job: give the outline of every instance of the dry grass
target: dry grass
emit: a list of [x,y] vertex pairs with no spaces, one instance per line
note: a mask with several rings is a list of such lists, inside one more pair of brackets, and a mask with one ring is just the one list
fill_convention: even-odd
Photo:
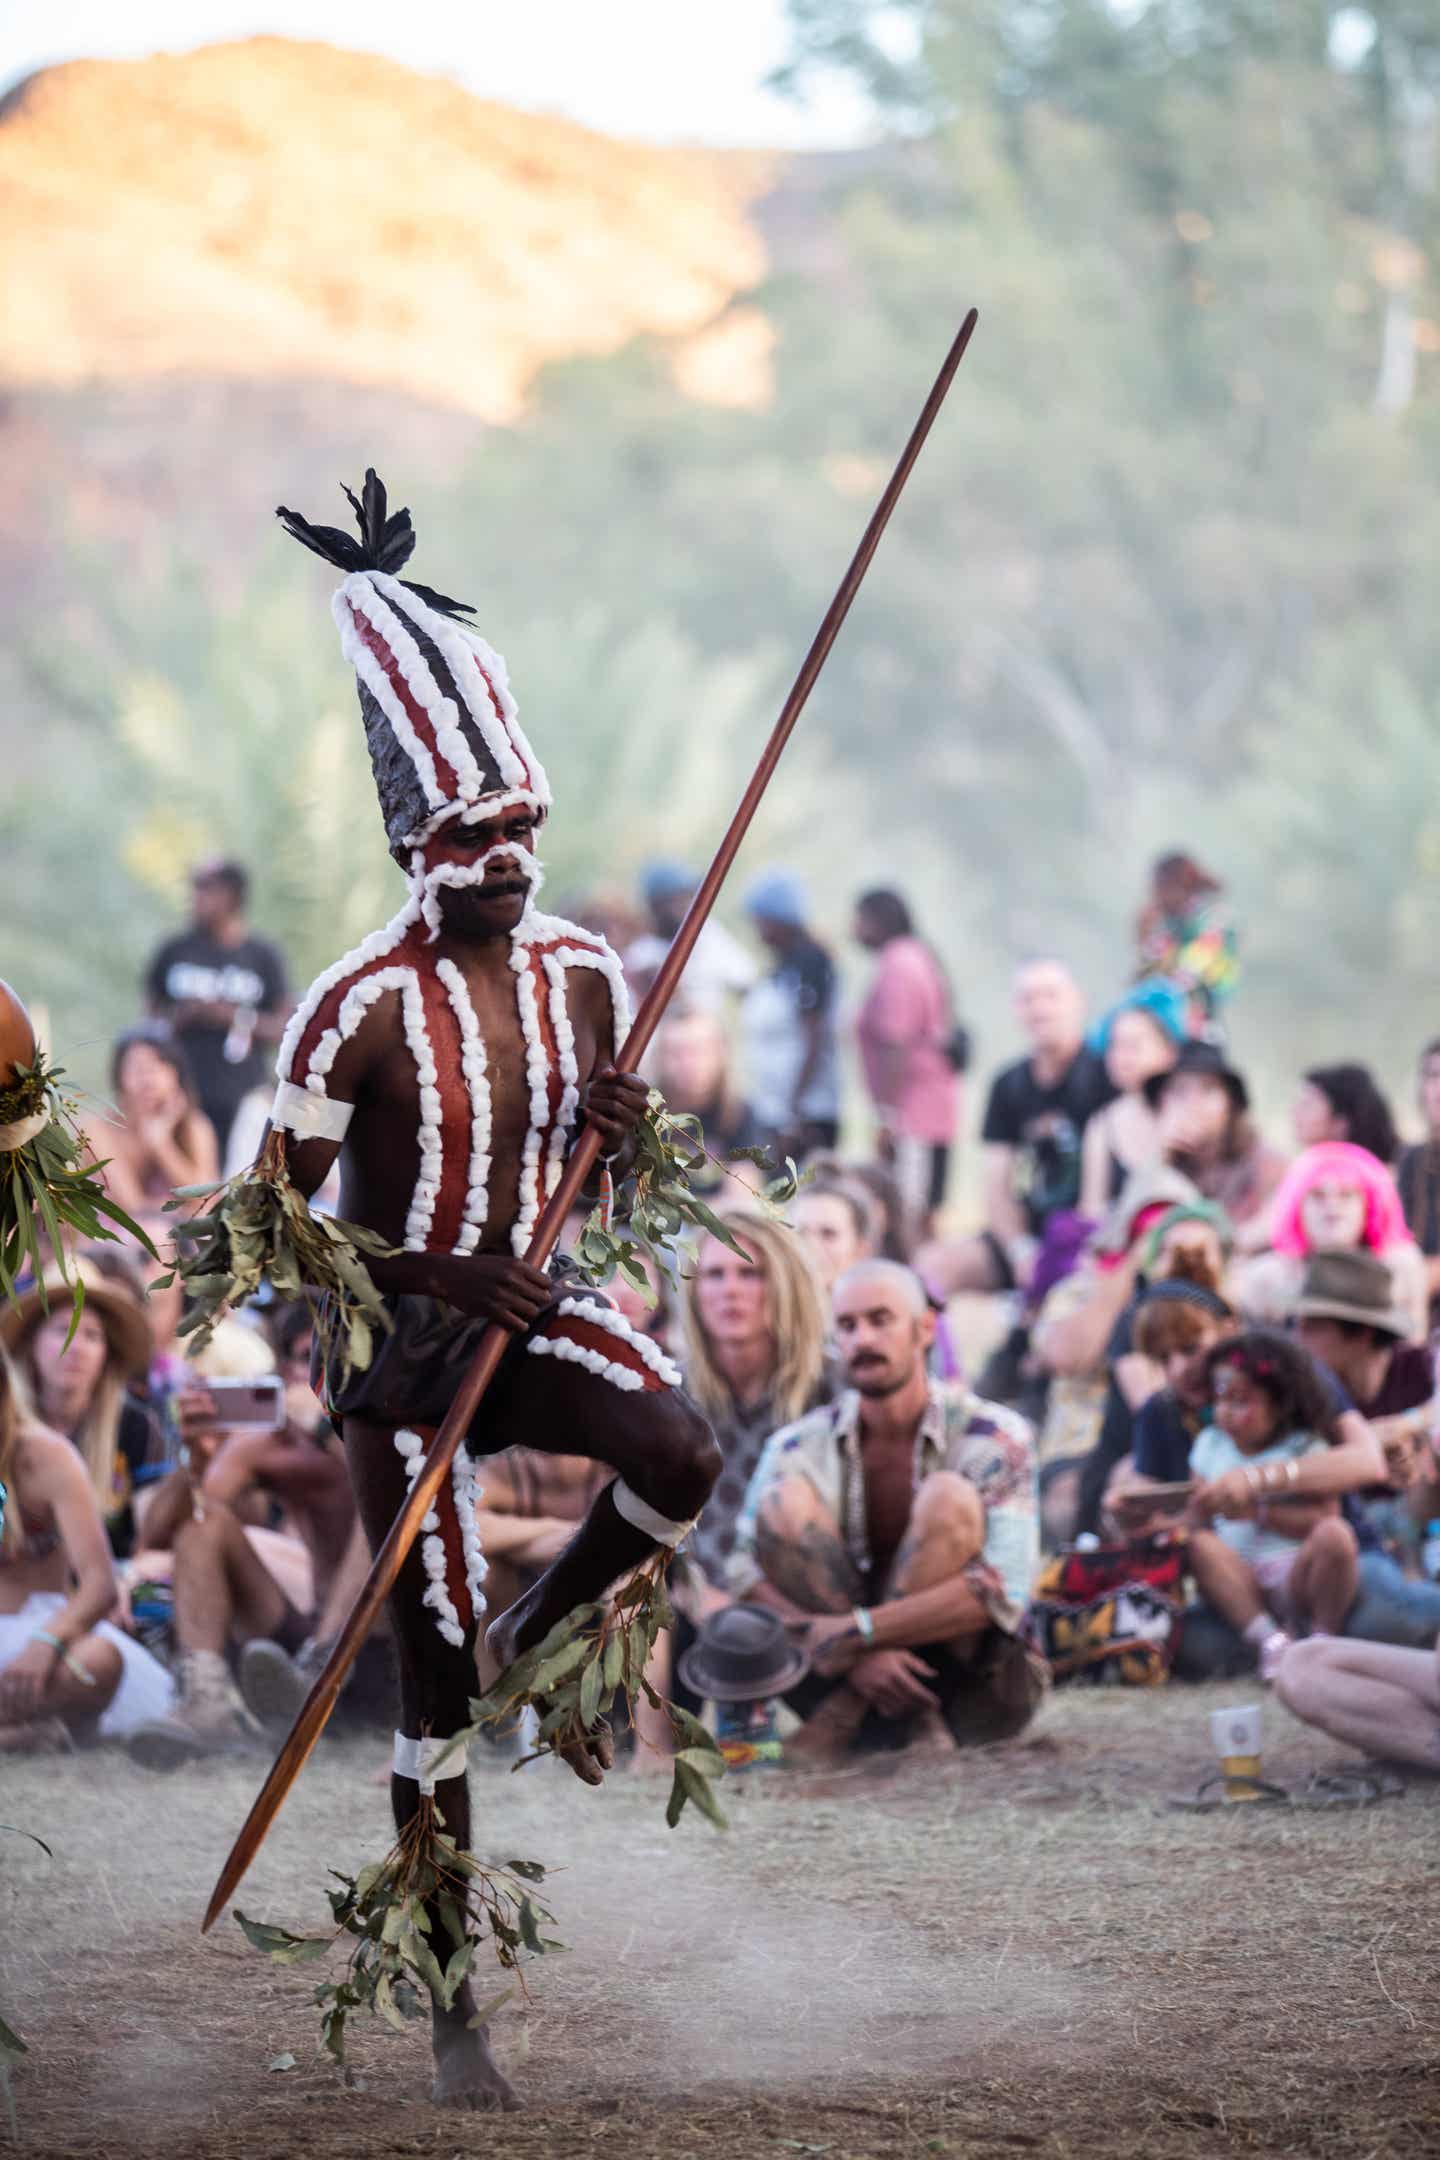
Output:
[[[157,1780],[113,1756],[5,1768],[5,1817],[39,1829],[56,1848],[53,1868],[10,1839],[0,1857],[0,1996],[33,2045],[15,2094],[27,2154],[254,2156],[480,2153],[494,2160],[577,2152],[635,2160],[789,2155],[1143,2155],[1154,2160],[1265,2153],[1405,2160],[1440,2149],[1440,1953],[1433,1865],[1440,1790],[1421,1781],[1370,1810],[1185,1817],[1163,1807],[1209,1768],[1206,1715],[1219,1690],[1059,1698],[1023,1744],[966,1758],[946,1782],[916,1770],[804,1788],[778,1780],[731,1784],[732,1834],[718,1839],[697,1821],[665,1831],[660,1783],[619,1775],[596,1797],[550,1769],[476,1773],[483,1847],[567,1863],[553,1899],[571,1953],[534,1969],[532,2006],[500,2013],[496,2045],[530,2102],[521,2118],[455,2118],[427,2106],[424,2037],[359,2030],[356,2088],[344,2091],[314,2051],[313,1968],[277,1971],[250,1954],[233,1927],[201,1942],[195,1921],[259,1771],[216,1765]],[[312,1763],[241,1896],[247,1912],[296,1923],[320,1921],[323,1868],[379,1851],[385,1796],[369,1780],[378,1749],[347,1740]],[[1337,1751],[1268,1704],[1266,1770],[1289,1784],[1337,1760]],[[266,2068],[284,2050],[300,2058],[289,2074]]]

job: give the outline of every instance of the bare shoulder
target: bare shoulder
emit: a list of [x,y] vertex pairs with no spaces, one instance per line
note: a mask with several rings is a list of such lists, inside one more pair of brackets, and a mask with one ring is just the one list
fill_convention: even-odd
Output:
[[88,1491],[89,1480],[79,1454],[69,1441],[49,1428],[35,1421],[28,1421],[21,1427],[16,1454],[16,1480],[23,1504],[32,1510],[37,1502],[52,1504],[70,1491],[83,1487]]
[[352,994],[364,993],[359,1012],[345,1014],[345,1024],[336,1027],[334,1047],[323,1036],[309,1062],[310,1073],[320,1071],[326,1082],[326,1092],[352,1099],[364,1076],[406,1044],[401,987],[371,977]]

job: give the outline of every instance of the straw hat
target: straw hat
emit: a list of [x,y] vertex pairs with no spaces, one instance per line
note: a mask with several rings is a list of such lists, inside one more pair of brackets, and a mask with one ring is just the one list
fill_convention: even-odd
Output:
[[[154,1351],[154,1335],[150,1319],[138,1297],[122,1281],[107,1276],[86,1259],[70,1261],[70,1273],[84,1284],[86,1311],[94,1311],[103,1322],[112,1355],[128,1376],[146,1372]],[[68,1311],[72,1295],[71,1286],[53,1264],[40,1280],[21,1292],[0,1314],[0,1345],[14,1356],[51,1311]]]

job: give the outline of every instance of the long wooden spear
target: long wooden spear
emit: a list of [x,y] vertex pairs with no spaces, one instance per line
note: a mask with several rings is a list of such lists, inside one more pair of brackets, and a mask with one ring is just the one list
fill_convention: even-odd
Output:
[[[329,1656],[274,1763],[221,1872],[201,1927],[207,1932],[241,1882],[285,1798],[319,1738],[347,1674],[392,1587],[512,1336],[494,1323],[485,1330],[472,1363],[428,1451],[417,1478],[373,1562],[371,1572]],[[972,307],[961,325],[897,464],[803,662],[762,755],[723,840],[644,999],[616,1062],[619,1070],[634,1070],[649,1044],[860,585],[966,349],[978,319]],[[537,1224],[525,1257],[536,1268],[545,1264],[596,1160],[600,1140],[594,1131],[583,1131]]]

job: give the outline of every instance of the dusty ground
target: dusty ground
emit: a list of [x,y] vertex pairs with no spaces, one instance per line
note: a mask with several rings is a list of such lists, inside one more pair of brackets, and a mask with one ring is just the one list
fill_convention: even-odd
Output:
[[[311,1967],[277,1971],[248,1950],[232,1924],[202,1942],[195,1925],[219,1862],[258,1782],[258,1768],[206,1766],[167,1780],[138,1773],[119,1755],[2,1768],[3,1815],[41,1831],[56,1850],[53,1866],[12,1838],[0,1839],[0,2001],[32,2045],[12,2088],[25,2154],[334,2160],[342,2156],[595,2154],[598,2160],[785,2160],[786,2155],[1138,2156],[1158,2160],[1264,2153],[1411,2160],[1440,2151],[1440,1933],[1435,1871],[1440,1790],[1422,1780],[1369,1810],[1181,1817],[1163,1803],[1209,1768],[1206,1712],[1235,1690],[1061,1696],[1021,1745],[966,1758],[945,1783],[916,1771],[809,1792],[778,1780],[731,1782],[728,1838],[691,1819],[668,1833],[655,1780],[618,1776],[597,1796],[550,1767],[476,1773],[485,1850],[567,1863],[553,1897],[569,1952],[533,1969],[531,2009],[500,2012],[496,2043],[530,2103],[520,2118],[451,2117],[427,2105],[424,2038],[364,2026],[356,2037],[357,2088],[346,2091],[316,2052]],[[373,1746],[331,1743],[310,1766],[241,1895],[247,1912],[297,1925],[319,1925],[324,1868],[378,1853],[385,1834]],[[1340,1755],[1267,1702],[1266,1771],[1292,1784]]]

